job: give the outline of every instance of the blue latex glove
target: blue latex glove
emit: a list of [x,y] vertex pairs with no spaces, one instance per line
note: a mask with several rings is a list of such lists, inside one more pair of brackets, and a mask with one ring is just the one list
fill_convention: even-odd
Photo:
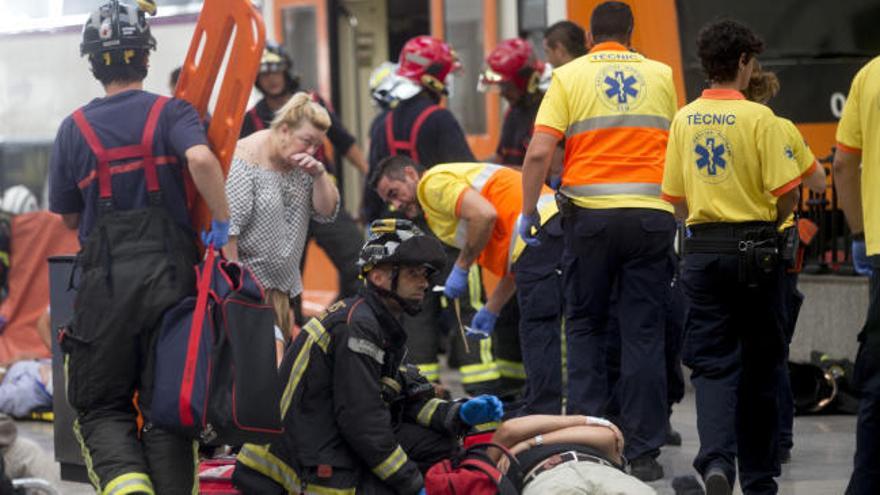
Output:
[[872,265],[866,253],[866,245],[864,240],[853,240],[851,248],[854,269],[859,275],[868,276],[872,275],[873,269]]
[[549,183],[549,187],[555,191],[558,191],[561,185],[562,180],[561,176],[552,176],[550,179]]
[[462,421],[471,426],[499,420],[502,418],[504,411],[502,402],[497,397],[490,395],[480,395],[465,402],[459,410],[459,416]]
[[493,333],[498,316],[487,309],[484,306],[475,314],[471,322],[471,326],[466,329],[468,336],[474,337],[482,339],[487,338]]
[[227,244],[229,236],[228,232],[229,230],[229,223],[224,221],[212,220],[211,225],[211,230],[207,232],[203,231],[201,237],[203,243],[206,247],[213,244],[214,248],[218,250]]
[[519,225],[519,233],[525,243],[529,246],[537,246],[541,244],[540,240],[538,239],[537,234],[541,226],[539,213],[535,212],[530,215],[520,214],[517,222]]
[[426,489],[424,487],[419,491],[418,495],[427,495]]
[[445,282],[444,291],[445,296],[451,299],[455,299],[460,297],[467,291],[468,285],[468,270],[460,268],[458,265],[454,265]]

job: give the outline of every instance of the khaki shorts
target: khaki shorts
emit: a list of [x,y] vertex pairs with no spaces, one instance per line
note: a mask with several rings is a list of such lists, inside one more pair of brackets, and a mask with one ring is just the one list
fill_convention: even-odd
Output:
[[522,495],[544,495],[548,494],[561,495],[656,495],[656,491],[652,488],[639,480],[615,468],[591,462],[569,462],[559,465],[540,474],[523,488]]

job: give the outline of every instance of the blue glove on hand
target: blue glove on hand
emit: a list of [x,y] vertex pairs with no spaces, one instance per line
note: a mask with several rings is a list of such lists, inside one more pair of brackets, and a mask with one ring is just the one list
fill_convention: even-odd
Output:
[[476,313],[472,319],[470,327],[466,329],[468,336],[475,337],[480,339],[487,338],[493,333],[498,316],[487,309],[484,306]]
[[427,495],[426,489],[424,487],[419,491],[418,495]]
[[859,275],[868,276],[872,275],[873,269],[872,265],[867,256],[866,251],[866,244],[864,240],[853,240],[851,247],[853,266],[855,270]]
[[539,213],[535,212],[530,215],[520,214],[517,221],[519,225],[519,233],[525,243],[529,246],[539,246],[541,243],[537,236],[541,226]]
[[465,402],[459,410],[459,417],[465,423],[471,426],[499,420],[502,418],[504,411],[502,402],[497,397],[490,395],[480,395]]
[[454,265],[445,282],[444,293],[445,296],[451,299],[455,299],[460,297],[467,291],[468,285],[468,270],[460,268],[458,265]]
[[229,223],[224,221],[212,220],[211,225],[211,230],[207,232],[203,231],[201,237],[203,243],[206,247],[213,244],[214,248],[218,250],[227,244],[229,236],[228,232],[229,230]]

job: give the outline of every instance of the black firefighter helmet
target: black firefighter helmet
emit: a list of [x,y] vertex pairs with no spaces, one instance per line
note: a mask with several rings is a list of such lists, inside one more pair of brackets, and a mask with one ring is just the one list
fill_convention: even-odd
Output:
[[360,252],[358,264],[362,273],[366,273],[374,267],[383,264],[402,266],[425,266],[431,274],[442,271],[445,265],[446,257],[440,242],[434,237],[426,235],[410,221],[404,219],[386,218],[375,220],[370,224],[368,238]]
[[156,9],[155,0],[139,0],[133,5],[116,0],[111,0],[90,14],[83,28],[80,50],[82,56],[88,55],[94,62],[103,59],[103,65],[128,64],[137,51],[156,50],[156,40],[151,34],[149,25],[146,20],[145,13],[155,15]]

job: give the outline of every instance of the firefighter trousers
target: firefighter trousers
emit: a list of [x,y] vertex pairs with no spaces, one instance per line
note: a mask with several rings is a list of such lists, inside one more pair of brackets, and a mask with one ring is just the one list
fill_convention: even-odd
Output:
[[[75,434],[81,445],[91,481],[101,494],[133,493],[188,494],[193,492],[195,465],[195,443],[151,426],[149,422],[154,359],[153,352],[163,311],[195,291],[194,266],[198,256],[192,237],[176,224],[162,208],[102,213],[79,256],[78,263],[82,271],[75,301],[73,322],[63,334],[62,348],[66,354],[67,398],[77,414],[74,426]],[[139,435],[134,399],[137,392],[137,405],[144,417],[145,425]]]

